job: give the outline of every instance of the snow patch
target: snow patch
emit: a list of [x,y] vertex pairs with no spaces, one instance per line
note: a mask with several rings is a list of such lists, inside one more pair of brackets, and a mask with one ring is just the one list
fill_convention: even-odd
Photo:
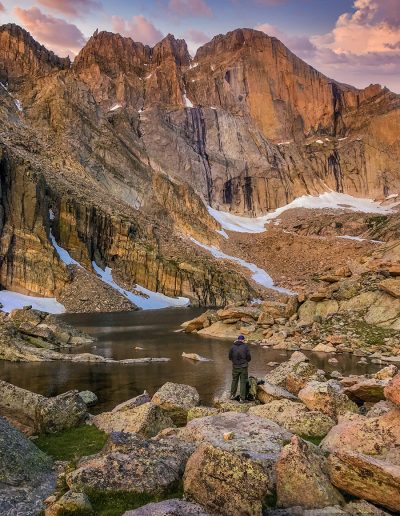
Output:
[[18,111],[23,112],[23,110],[22,103],[17,99],[15,99],[14,102],[18,110]]
[[384,243],[383,241],[366,239],[361,237],[345,235],[341,236],[337,236],[337,238],[350,240],[362,242],[365,241],[378,244]]
[[201,243],[192,237],[190,237],[190,240],[200,247],[206,250],[211,253],[214,258],[227,260],[236,263],[249,270],[252,274],[252,279],[257,283],[262,286],[282,293],[289,294],[293,294],[293,292],[287,289],[278,287],[275,286],[273,281],[266,271],[256,266],[255,264],[247,262],[243,259],[225,254],[214,246],[209,246]]
[[21,309],[25,306],[30,306],[34,309],[54,314],[60,314],[65,312],[65,307],[54,298],[47,298],[31,296],[21,294],[6,290],[0,291],[0,302],[3,306],[2,310],[5,312],[9,312],[15,309]]
[[281,142],[277,143],[278,146],[287,145],[291,144],[293,142],[289,141],[285,141],[287,142]]
[[199,66],[199,63],[192,63],[189,65],[189,69],[193,69]]
[[148,298],[143,297],[126,290],[120,286],[113,280],[111,267],[107,267],[103,271],[93,260],[92,264],[94,271],[100,276],[101,280],[116,290],[138,307],[144,309],[158,309],[172,307],[181,307],[189,305],[189,299],[184,297],[172,298],[149,290],[139,285],[135,286],[137,290],[148,296]]
[[321,140],[316,140],[316,143],[319,144],[323,144],[325,143]]
[[194,106],[190,99],[187,97],[186,92],[183,95],[183,101],[186,108],[193,108]]
[[120,104],[115,104],[109,109],[110,113],[112,111],[118,110],[116,109],[122,108],[122,105]]
[[318,196],[305,195],[296,199],[287,205],[283,206],[264,216],[255,218],[251,218],[232,214],[228,212],[220,211],[207,206],[208,211],[212,217],[216,219],[224,230],[247,233],[260,233],[265,231],[264,225],[277,218],[285,211],[296,208],[317,209],[346,209],[356,212],[386,214],[391,213],[393,209],[389,206],[382,206],[381,204],[370,199],[363,199],[354,197],[347,194],[332,192],[326,192]]
[[151,73],[149,74],[144,78],[147,80],[151,78],[153,74]]
[[338,141],[343,141],[347,139],[349,137],[341,137],[343,138],[339,138]]
[[55,219],[55,215],[53,210],[50,207],[49,212],[49,217],[50,221],[53,221]]
[[78,262],[71,257],[68,251],[63,248],[57,244],[56,240],[52,232],[52,230],[50,230],[50,240],[58,255],[61,261],[66,265],[76,265],[74,266],[82,267],[79,262]]

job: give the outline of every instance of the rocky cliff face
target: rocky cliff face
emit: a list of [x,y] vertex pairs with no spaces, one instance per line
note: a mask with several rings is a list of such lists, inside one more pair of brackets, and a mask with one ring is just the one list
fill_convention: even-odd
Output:
[[[315,194],[330,189],[362,196],[382,196],[391,193],[400,183],[400,148],[399,143],[400,97],[375,85],[362,91],[331,81],[292,54],[281,42],[255,30],[238,30],[213,39],[191,60],[185,42],[170,35],[152,48],[108,32],[95,33],[71,65],[40,46],[25,31],[11,24],[0,28],[0,79],[7,88],[0,88],[0,140],[2,176],[1,249],[0,279],[2,287],[48,295],[59,292],[70,280],[70,271],[60,262],[49,239],[51,229],[58,243],[67,249],[74,258],[90,270],[92,261],[112,267],[116,276],[128,288],[136,283],[170,295],[185,295],[202,304],[218,304],[254,295],[245,278],[200,253],[187,237],[192,236],[203,243],[218,245],[218,224],[209,216],[205,204],[238,213],[261,214],[306,193]],[[53,209],[56,218],[50,222],[48,209]]]

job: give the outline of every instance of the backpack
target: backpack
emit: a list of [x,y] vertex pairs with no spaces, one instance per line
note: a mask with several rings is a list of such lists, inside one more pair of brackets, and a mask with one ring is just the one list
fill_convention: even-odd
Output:
[[247,387],[247,399],[251,400],[255,400],[257,395],[257,387],[258,381],[256,377],[251,376],[248,378]]

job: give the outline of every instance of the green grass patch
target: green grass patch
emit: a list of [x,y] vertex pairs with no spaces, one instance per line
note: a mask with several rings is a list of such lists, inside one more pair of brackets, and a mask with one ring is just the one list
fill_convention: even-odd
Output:
[[71,461],[75,461],[84,456],[88,456],[98,453],[103,447],[107,441],[108,435],[95,427],[90,425],[86,425],[79,427],[70,429],[54,434],[41,434],[34,442],[36,446],[56,460]]
[[159,502],[168,499],[177,498],[181,499],[183,496],[183,487],[181,483],[176,488],[176,489],[167,494],[159,495],[152,495],[141,493],[135,493],[124,491],[111,491],[111,492],[91,490],[92,491],[86,491],[91,503],[95,514],[101,516],[122,516],[127,510],[132,510],[152,502]]
[[304,440],[309,442],[317,446],[321,443],[324,438],[325,437],[315,436],[301,436]]

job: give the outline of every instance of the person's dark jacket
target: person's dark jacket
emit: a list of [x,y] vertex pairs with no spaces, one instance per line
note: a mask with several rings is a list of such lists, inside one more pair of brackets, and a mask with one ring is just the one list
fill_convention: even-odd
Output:
[[229,360],[231,360],[234,367],[247,367],[249,362],[251,361],[251,357],[249,349],[247,345],[241,341],[235,341],[229,352]]

